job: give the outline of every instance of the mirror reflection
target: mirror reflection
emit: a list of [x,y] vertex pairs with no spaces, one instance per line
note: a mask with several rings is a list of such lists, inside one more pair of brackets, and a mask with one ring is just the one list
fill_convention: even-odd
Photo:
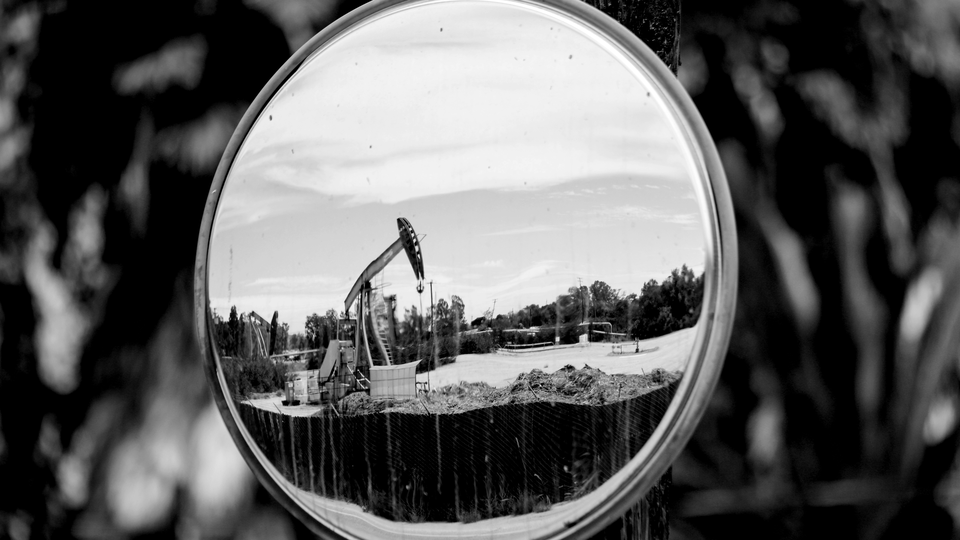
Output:
[[314,53],[274,95],[248,134],[228,174],[214,222],[209,261],[209,302],[221,368],[244,425],[296,495],[320,507],[403,522],[470,522],[547,510],[590,493],[626,464],[650,437],[680,382],[696,336],[705,265],[704,233],[690,152],[650,83],[614,50],[569,23],[523,7],[494,2],[446,2],[397,11],[360,26]]

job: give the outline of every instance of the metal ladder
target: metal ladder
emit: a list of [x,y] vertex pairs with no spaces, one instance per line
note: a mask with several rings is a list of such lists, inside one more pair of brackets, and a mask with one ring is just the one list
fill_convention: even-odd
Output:
[[378,327],[377,335],[379,340],[382,347],[382,351],[386,353],[386,357],[387,365],[394,365],[392,353],[389,342],[386,335],[386,330],[379,325],[377,325]]

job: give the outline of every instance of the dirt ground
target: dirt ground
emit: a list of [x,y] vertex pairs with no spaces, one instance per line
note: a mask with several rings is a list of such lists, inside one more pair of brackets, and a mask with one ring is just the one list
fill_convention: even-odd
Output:
[[[454,362],[427,373],[416,374],[418,382],[428,382],[433,391],[411,400],[371,398],[365,393],[350,394],[341,402],[343,414],[358,415],[387,411],[421,414],[446,414],[503,404],[541,400],[593,405],[631,398],[678,379],[685,368],[692,347],[696,328],[682,330],[660,337],[622,345],[616,355],[611,344],[595,343],[512,354],[478,354],[460,355]],[[311,404],[284,406],[282,392],[249,396],[247,403],[265,410],[293,416],[310,416],[316,414],[335,414],[329,408]],[[634,346],[641,351],[637,354],[631,350]]]
[[[410,414],[451,414],[499,405],[537,401],[560,402],[584,405],[599,405],[636,397],[677,380],[683,374],[679,371],[669,372],[658,368],[646,374],[608,374],[587,365],[579,369],[567,365],[552,373],[546,373],[538,369],[518,375],[512,384],[497,388],[484,382],[452,384],[412,399],[373,399],[365,393],[354,393],[341,400],[341,414],[347,416],[392,412],[400,412]],[[317,414],[327,414],[322,411]]]
[[[614,347],[607,343],[593,343],[506,354],[471,354],[459,355],[454,362],[426,373],[417,373],[417,382],[429,383],[429,387],[435,389],[452,384],[484,382],[491,386],[499,388],[512,385],[519,373],[528,373],[535,369],[551,373],[567,365],[579,368],[588,365],[597,368],[606,373],[631,374],[642,375],[658,368],[668,371],[684,370],[689,359],[697,328],[690,328],[674,332],[668,335],[641,341],[636,345],[632,342],[625,342],[620,350],[625,354],[613,354]],[[641,353],[633,353],[635,345],[640,349]]]

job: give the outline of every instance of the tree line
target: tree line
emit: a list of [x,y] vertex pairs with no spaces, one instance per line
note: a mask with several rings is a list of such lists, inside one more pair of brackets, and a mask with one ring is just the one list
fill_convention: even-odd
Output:
[[[699,317],[703,294],[703,274],[698,275],[684,264],[661,281],[651,280],[643,285],[639,294],[615,289],[600,279],[591,284],[571,287],[554,301],[544,305],[531,304],[518,310],[496,315],[486,314],[471,321],[470,327],[479,331],[476,338],[471,338],[472,344],[465,344],[463,352],[485,352],[493,346],[515,343],[553,342],[558,338],[561,343],[575,343],[585,331],[594,339],[604,335],[597,331],[612,332],[625,338],[648,339],[693,326]],[[536,332],[515,332],[524,329],[540,329]]]
[[[453,294],[449,300],[441,298],[423,314],[414,304],[396,315],[396,338],[391,348],[395,363],[419,359],[451,359],[462,353],[487,352],[495,345],[543,341],[573,343],[586,331],[594,337],[603,335],[596,331],[612,332],[631,339],[648,339],[693,326],[699,317],[703,294],[703,277],[684,265],[660,281],[648,280],[637,294],[616,289],[600,279],[589,285],[571,287],[554,301],[544,305],[530,304],[523,308],[494,316],[490,311],[468,323],[465,319],[465,304],[459,296]],[[319,358],[337,333],[337,321],[343,314],[329,308],[323,315],[313,313],[305,318],[304,332],[290,334],[288,323],[279,323],[276,311],[270,324],[270,355],[291,351],[317,349]],[[261,355],[252,326],[262,324],[248,313],[238,313],[234,305],[227,320],[214,313],[214,330],[223,355],[253,358]],[[370,346],[370,355],[380,361],[379,349]],[[485,338],[462,334],[469,329],[477,330],[474,335],[490,335]],[[538,327],[538,332],[515,332]]]
[[[281,353],[287,350],[289,339],[289,324],[279,322],[279,313],[275,310],[269,324],[262,324],[252,313],[238,313],[236,306],[231,306],[227,320],[214,311],[213,315],[213,331],[222,356],[237,356],[245,358],[254,358],[271,355]],[[262,350],[258,342],[255,326],[259,326],[261,335],[267,340],[263,345],[266,350]]]

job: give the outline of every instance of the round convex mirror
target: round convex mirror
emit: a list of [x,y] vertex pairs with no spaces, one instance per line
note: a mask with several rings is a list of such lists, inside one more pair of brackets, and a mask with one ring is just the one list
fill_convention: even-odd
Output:
[[277,73],[250,108],[229,144],[211,189],[199,243],[196,273],[196,314],[210,380],[226,424],[252,469],[273,495],[320,534],[352,538],[562,538],[588,536],[624,513],[664,472],[686,442],[716,382],[729,336],[737,277],[733,218],[723,173],[708,133],[690,101],[666,67],[633,35],[591,7],[567,0],[416,0],[375,2],[348,15],[313,38]]

